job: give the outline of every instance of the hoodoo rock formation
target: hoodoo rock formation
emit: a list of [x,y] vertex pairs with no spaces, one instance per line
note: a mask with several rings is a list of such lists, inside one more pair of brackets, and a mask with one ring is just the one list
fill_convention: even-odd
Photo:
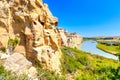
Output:
[[57,26],[58,22],[58,19],[52,15],[49,9],[47,4],[43,4],[42,1],[43,0],[1,0],[0,3],[0,42],[4,47],[8,47],[8,40],[11,39],[15,39],[16,37],[20,40],[19,44],[15,47],[14,51],[20,53],[21,53],[33,62],[38,61],[44,64],[44,65],[47,69],[54,70],[58,72],[60,71],[59,65],[60,67],[60,61],[59,59],[61,55],[60,47],[61,45],[60,37],[55,26]]
[[63,29],[61,28],[59,28],[57,29],[61,38],[61,45],[64,46],[68,46],[72,48],[75,48],[80,49],[80,48],[82,41],[82,37],[80,36],[76,33],[69,33]]

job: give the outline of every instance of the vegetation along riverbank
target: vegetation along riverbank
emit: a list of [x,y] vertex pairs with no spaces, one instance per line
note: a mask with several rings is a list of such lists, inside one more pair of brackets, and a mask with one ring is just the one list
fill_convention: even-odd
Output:
[[112,43],[104,43],[98,42],[97,47],[96,45],[97,48],[109,53],[116,55],[120,55],[120,48],[119,43],[114,44]]
[[63,47],[62,50],[63,55],[61,59],[62,67],[62,74],[66,75],[67,74],[72,75],[73,79],[76,80],[116,80],[120,78],[120,74],[118,74],[120,70],[119,65],[119,61],[111,59],[105,58],[104,57],[93,54],[92,54],[85,52],[75,49],[67,47]]

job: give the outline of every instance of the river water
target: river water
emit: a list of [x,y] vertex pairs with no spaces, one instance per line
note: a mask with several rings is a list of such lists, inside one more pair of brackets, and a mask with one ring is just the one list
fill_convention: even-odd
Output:
[[116,56],[103,51],[97,48],[96,49],[97,42],[93,40],[87,40],[89,41],[84,41],[82,44],[81,50],[86,52],[90,52],[92,54],[96,54],[107,58],[111,58],[117,60],[118,60],[118,57]]

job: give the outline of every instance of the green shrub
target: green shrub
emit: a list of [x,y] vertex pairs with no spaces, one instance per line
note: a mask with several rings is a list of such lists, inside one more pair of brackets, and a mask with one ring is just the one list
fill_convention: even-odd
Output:
[[14,43],[17,45],[19,43],[19,39],[16,37],[15,36]]
[[89,63],[89,61],[87,57],[83,56],[80,57],[76,60],[78,61],[82,64],[84,65],[88,65]]
[[2,47],[1,46],[0,51],[5,52],[6,52],[6,48],[4,47]]
[[[120,78],[120,68],[117,66],[119,66],[119,62],[116,60],[105,58],[101,56],[92,54],[78,50],[74,48],[64,47],[61,49],[63,54],[62,55],[61,60],[62,70],[63,74],[72,74],[72,75],[74,78],[74,80],[119,80]],[[73,53],[75,57],[69,56],[71,55],[68,55],[67,51],[69,51]]]
[[26,80],[24,79],[28,80],[28,79],[27,75],[23,74],[24,75],[19,75],[19,76],[14,73],[13,73],[10,71],[4,70],[6,69],[2,66],[0,66],[0,80],[2,79],[3,80]]
[[19,40],[16,36],[15,39],[13,39],[9,38],[8,41],[8,46],[12,46],[13,47],[13,51],[19,42]]
[[72,50],[71,49],[66,47],[67,48],[62,48],[62,52],[63,54],[61,59],[62,71],[63,74],[69,73],[73,73],[74,72],[81,67],[81,64],[76,60],[78,59],[76,59],[72,56],[68,55],[67,50],[68,48],[71,52]]
[[94,74],[92,75],[89,74],[89,72],[84,72],[84,74],[76,76],[75,79],[76,80],[97,80],[95,75]]
[[0,76],[3,72],[4,73],[5,70],[3,66],[0,66]]
[[64,76],[60,75],[62,76],[60,76],[54,72],[52,71],[40,68],[37,68],[38,75],[38,79],[41,80],[66,80]]

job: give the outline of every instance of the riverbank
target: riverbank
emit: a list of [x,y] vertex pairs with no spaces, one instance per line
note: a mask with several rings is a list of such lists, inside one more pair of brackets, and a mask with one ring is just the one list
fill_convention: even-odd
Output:
[[107,58],[111,58],[117,60],[118,60],[118,57],[114,55],[101,50],[96,47],[98,43],[97,42],[93,40],[88,40],[90,41],[86,41],[82,43],[81,50],[87,52],[91,52],[89,53],[95,54],[106,57]]
[[118,55],[120,52],[119,46],[108,46],[104,44],[98,43],[96,47],[101,50],[109,53],[114,55]]
[[[74,79],[72,80],[113,80],[111,79],[115,80],[120,79],[116,76],[119,76],[117,71],[119,66],[119,62],[118,61],[113,59],[107,58],[97,55],[86,52],[80,50],[74,49],[76,48],[63,47],[62,50],[63,55],[61,59],[62,71],[62,73],[66,75],[67,74],[71,75],[73,77],[70,77]],[[115,72],[117,73],[114,73]]]

